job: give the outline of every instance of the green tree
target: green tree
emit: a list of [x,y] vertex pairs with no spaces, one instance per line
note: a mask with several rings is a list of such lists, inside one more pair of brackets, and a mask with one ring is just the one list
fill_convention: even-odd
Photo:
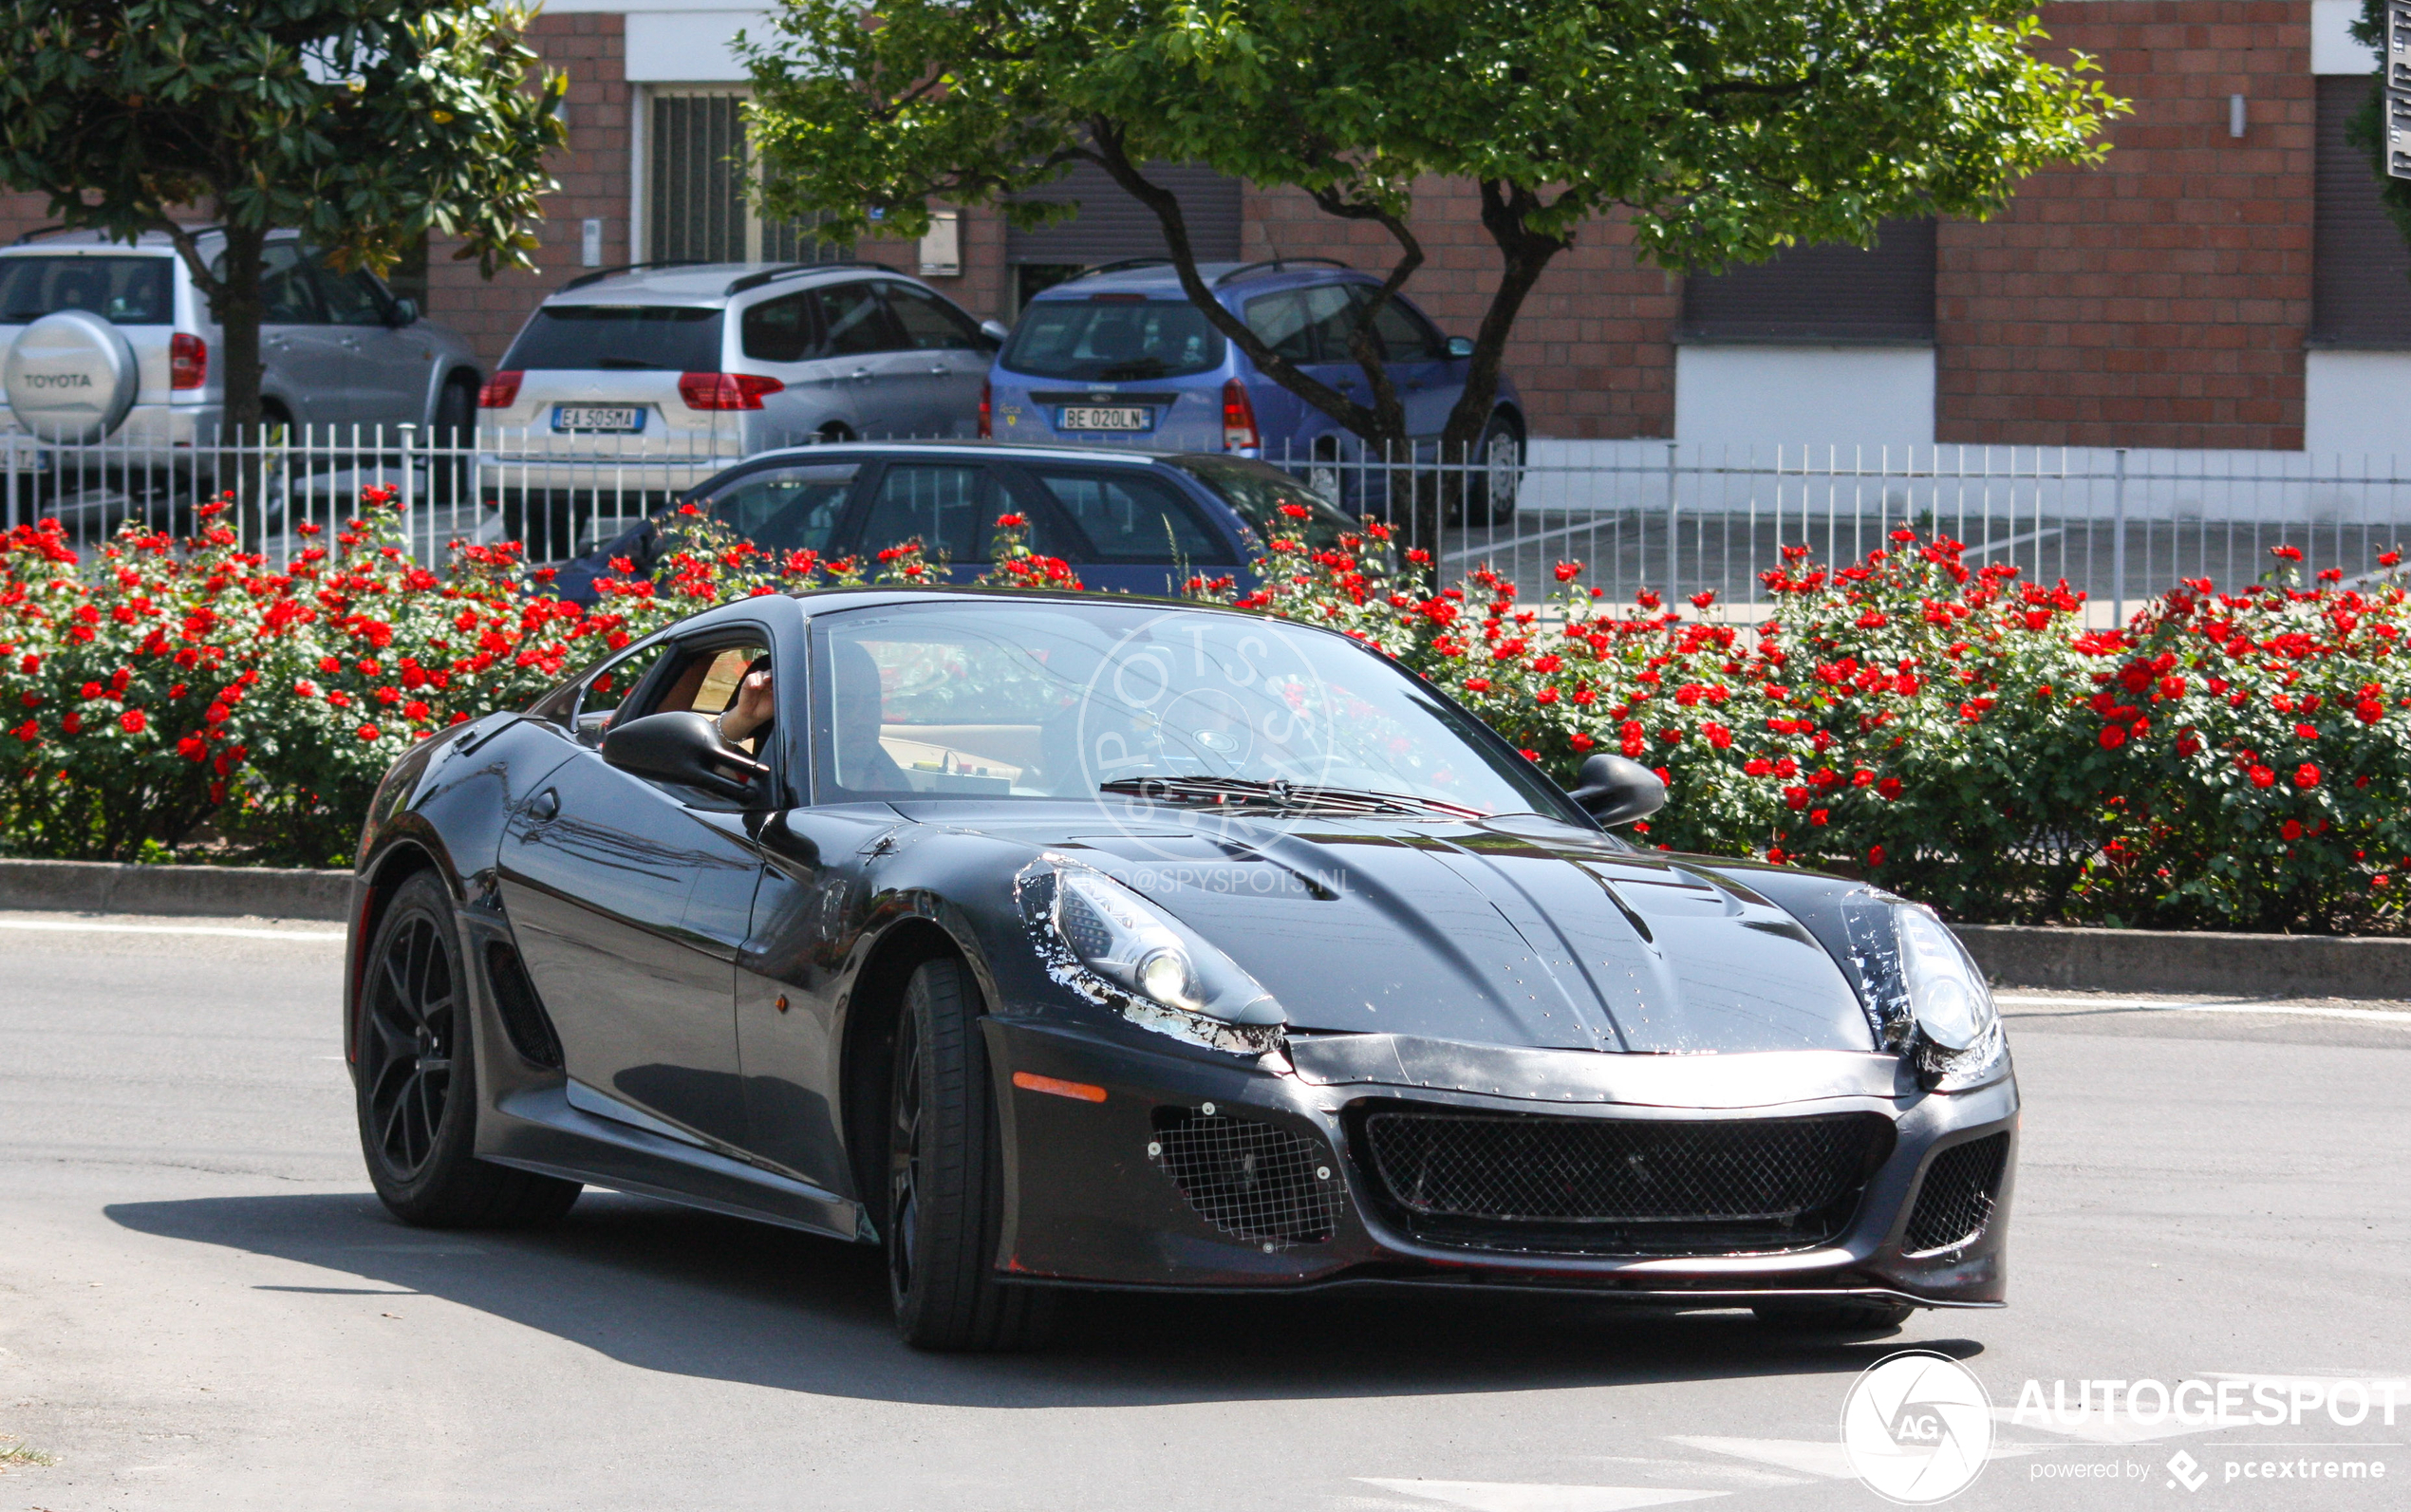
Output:
[[[739,39],[756,85],[752,116],[769,209],[787,217],[826,216],[836,234],[861,231],[876,212],[891,233],[918,233],[933,199],[997,206],[1012,222],[1034,225],[1073,212],[1043,194],[1075,161],[1093,162],[1158,215],[1184,289],[1208,319],[1267,374],[1368,440],[1393,448],[1406,442],[1403,408],[1378,363],[1372,322],[1424,259],[1410,223],[1416,182],[1433,176],[1474,182],[1501,275],[1475,339],[1468,385],[1442,438],[1450,456],[1464,455],[1490,421],[1503,353],[1523,303],[1548,264],[1599,217],[1622,207],[1643,257],[1673,270],[1761,260],[1796,242],[1870,241],[1885,217],[1992,213],[2022,176],[2047,164],[2098,160],[2101,121],[2125,106],[2083,74],[2089,59],[2048,60],[2029,0],[784,0],[767,37]],[[1361,402],[1302,373],[1213,299],[1200,276],[1176,198],[1147,176],[1148,162],[1201,162],[1262,185],[1300,188],[1325,214],[1381,226],[1397,249],[1379,298],[1359,309],[1352,344],[1372,399]]]
[[2387,215],[2406,238],[2411,240],[2411,180],[2394,177],[2387,172],[2385,75],[2382,64],[2387,53],[2387,0],[2364,0],[2363,15],[2350,28],[2354,39],[2374,49],[2382,61],[2381,70],[2372,75],[2369,96],[2346,126],[2346,141],[2366,153],[2376,182],[2372,190]]
[[[567,138],[557,112],[566,81],[541,72],[522,38],[527,13],[468,0],[8,0],[0,5],[0,185],[46,195],[58,220],[130,241],[155,232],[172,240],[222,330],[227,428],[234,435],[256,434],[261,420],[259,339],[263,248],[271,229],[295,228],[336,267],[385,270],[407,244],[429,232],[460,238],[489,277],[501,267],[531,267],[540,195],[552,188],[542,159]],[[223,230],[223,256],[205,259],[193,222],[199,214]]]

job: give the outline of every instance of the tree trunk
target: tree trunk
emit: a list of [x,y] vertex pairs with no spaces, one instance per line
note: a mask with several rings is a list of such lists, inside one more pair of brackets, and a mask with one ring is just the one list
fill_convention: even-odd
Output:
[[224,442],[233,446],[238,528],[245,544],[255,547],[264,539],[266,504],[261,451],[263,439],[261,327],[264,310],[261,290],[266,232],[228,225],[224,232],[226,250],[217,288],[210,298],[223,345]]
[[1480,182],[1483,223],[1502,253],[1502,277],[1478,329],[1464,391],[1446,422],[1441,440],[1441,458],[1464,464],[1455,472],[1444,472],[1441,490],[1419,489],[1416,527],[1421,539],[1437,547],[1438,530],[1448,513],[1463,510],[1472,478],[1473,451],[1487,428],[1496,404],[1504,349],[1522,307],[1551,259],[1572,244],[1571,236],[1541,233],[1528,229],[1528,216],[1546,207],[1539,196],[1523,185],[1487,178]]

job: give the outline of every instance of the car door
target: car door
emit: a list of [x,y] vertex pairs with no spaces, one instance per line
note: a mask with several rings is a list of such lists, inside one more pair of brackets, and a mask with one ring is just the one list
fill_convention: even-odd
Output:
[[294,422],[328,433],[332,427],[348,425],[353,416],[345,397],[345,355],[327,320],[318,283],[297,242],[287,240],[269,243],[263,252],[261,348],[264,393],[283,402]]
[[837,552],[837,530],[844,518],[862,467],[856,461],[808,465],[774,465],[748,472],[723,485],[702,502],[706,513],[761,549],[784,555],[805,550],[825,557]]
[[872,280],[864,279],[826,286],[810,291],[819,336],[819,383],[847,407],[848,422],[856,435],[875,439],[914,436],[924,418],[915,366],[921,360],[906,349],[889,310]]
[[[1463,388],[1463,372],[1452,372],[1444,339],[1423,314],[1400,296],[1392,296],[1374,317],[1374,331],[1383,351],[1388,374],[1404,405],[1408,431],[1422,455],[1435,444]],[[1376,292],[1372,286],[1351,286],[1359,308]]]
[[1084,466],[1028,460],[1005,468],[1006,492],[1015,510],[1031,520],[1058,510],[1074,539],[1060,550],[1048,552],[1071,560],[1087,588],[1153,595],[1177,595],[1188,577],[1236,575],[1242,567],[1241,552],[1173,483],[1145,468]]
[[347,420],[366,427],[383,427],[390,437],[395,426],[424,423],[432,376],[433,343],[423,333],[391,326],[385,293],[364,271],[339,273],[313,257],[310,268],[326,315]]
[[[584,749],[557,769],[509,822],[497,865],[501,889],[522,957],[561,1037],[573,1107],[640,1125],[657,1119],[688,1135],[740,1147],[747,1132],[734,1013],[737,955],[748,933],[759,865],[744,828],[745,805],[696,790],[638,777],[605,763],[600,739],[610,719],[675,709],[720,713],[747,667],[768,653],[768,631],[746,625],[714,628],[611,663],[590,680],[574,715]],[[616,705],[632,677],[638,689]],[[658,656],[649,672],[637,663]]]
[[916,395],[912,403],[919,415],[917,435],[969,438],[977,435],[979,400],[996,345],[966,314],[931,291],[899,282],[883,282],[880,289],[917,370],[907,376]]

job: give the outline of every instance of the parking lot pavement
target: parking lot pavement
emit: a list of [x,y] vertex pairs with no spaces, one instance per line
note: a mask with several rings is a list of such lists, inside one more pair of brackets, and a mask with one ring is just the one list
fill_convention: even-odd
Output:
[[[329,927],[249,921],[73,920],[0,914],[0,1433],[57,1463],[0,1462],[0,1508],[966,1508],[1593,1512],[1698,1502],[1742,1510],[1878,1506],[1838,1447],[1843,1395],[1862,1367],[1907,1345],[1963,1360],[1993,1400],[1997,1456],[1952,1507],[2389,1506],[2411,1469],[2411,1387],[2395,1416],[2166,1431],[2016,1411],[2027,1388],[2071,1409],[2096,1381],[2233,1382],[2240,1403],[2411,1377],[2410,1028],[2395,1017],[2288,1012],[2335,1004],[2253,1004],[2236,1013],[2077,994],[2004,994],[2026,1101],[2008,1310],[1922,1314],[1884,1339],[1786,1337],[1732,1314],[1645,1315],[1564,1298],[1343,1297],[1256,1300],[1109,1297],[1082,1303],[1057,1347],[1015,1359],[917,1356],[893,1340],[875,1257],[836,1243],[590,1190],[561,1228],[535,1236],[405,1230],[384,1218],[359,1169],[334,1008],[341,949]],[[2383,1482],[2301,1479],[2327,1463],[2383,1464]]]

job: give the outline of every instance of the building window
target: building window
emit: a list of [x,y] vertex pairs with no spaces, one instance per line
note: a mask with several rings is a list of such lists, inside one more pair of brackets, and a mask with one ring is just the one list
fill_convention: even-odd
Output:
[[832,262],[851,257],[851,247],[820,239],[809,227],[762,220],[748,202],[744,190],[754,170],[747,159],[740,106],[748,92],[741,88],[657,90],[648,101],[646,226],[647,259],[760,263]]
[[2411,248],[2380,203],[2383,186],[2366,153],[2346,140],[2346,126],[2371,97],[2372,76],[2324,75],[2317,78],[2314,213],[2312,344],[2332,347],[2411,349]]
[[1795,247],[1764,264],[1733,267],[1722,273],[1686,277],[1680,338],[1687,341],[1769,344],[1930,344],[1934,340],[1935,239],[1933,220],[1884,221],[1873,249],[1838,245]]

